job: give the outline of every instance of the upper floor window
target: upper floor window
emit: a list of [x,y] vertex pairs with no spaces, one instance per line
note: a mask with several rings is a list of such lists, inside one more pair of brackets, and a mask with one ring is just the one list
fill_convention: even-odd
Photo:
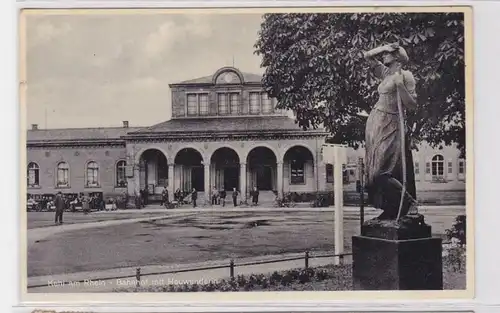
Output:
[[249,113],[252,114],[259,114],[260,112],[260,93],[258,92],[252,92],[249,94],[250,100]]
[[271,98],[269,97],[267,93],[263,92],[250,92],[249,97],[250,95],[250,103],[249,110],[250,114],[268,114],[273,113],[274,109],[273,102]]
[[419,166],[419,162],[415,162],[414,165],[414,172],[417,177],[419,174],[419,169],[420,171]]
[[265,114],[269,114],[273,112],[273,108],[272,99],[270,98],[269,97],[267,93],[262,93],[261,96],[262,105],[261,103],[262,109],[262,113]]
[[116,167],[116,186],[119,187],[125,187],[127,186],[126,173],[126,162],[125,160],[121,160],[117,162]]
[[230,96],[230,106],[231,114],[239,114],[240,112],[239,108],[240,108],[239,98],[239,94],[237,93],[231,93]]
[[239,99],[239,93],[235,93],[234,92],[230,93],[219,93],[218,96],[218,115],[236,114],[240,113],[239,106],[240,106]]
[[96,187],[100,184],[98,184],[98,180],[99,168],[97,163],[93,161],[92,161],[87,164],[87,168],[86,185],[88,187]]
[[208,94],[204,93],[206,94],[188,94],[187,97],[187,115],[189,116],[204,115],[208,115],[210,110],[209,111],[209,107]]
[[57,176],[56,186],[59,187],[68,187],[69,185],[69,165],[65,162],[60,162],[57,166]]
[[218,114],[223,115],[225,115],[229,113],[228,96],[227,94],[218,94]]
[[30,162],[28,165],[27,181],[28,187],[35,187],[39,186],[39,168],[38,164],[34,163],[35,162]]
[[197,100],[197,95],[195,94],[188,94],[187,97],[187,115],[190,116],[197,115],[198,111]]
[[432,159],[432,176],[440,177],[444,176],[444,157],[441,155],[435,155]]

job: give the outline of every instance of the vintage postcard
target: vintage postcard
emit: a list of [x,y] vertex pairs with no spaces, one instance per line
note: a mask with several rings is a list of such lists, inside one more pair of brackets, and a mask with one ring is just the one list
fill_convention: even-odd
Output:
[[217,301],[269,301],[339,299],[388,299],[473,298],[474,284],[472,93],[472,8],[471,7],[365,7],[170,9],[25,9],[20,11],[20,38],[21,178],[22,297],[23,301]]

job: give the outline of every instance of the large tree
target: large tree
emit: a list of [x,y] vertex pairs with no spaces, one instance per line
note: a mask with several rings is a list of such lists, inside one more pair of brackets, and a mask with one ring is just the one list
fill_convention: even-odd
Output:
[[416,78],[419,109],[408,115],[408,126],[415,145],[424,140],[436,147],[456,143],[463,153],[465,149],[465,82],[463,13],[413,13],[343,14],[320,13],[316,14],[264,14],[254,52],[262,57],[261,65],[265,70],[263,81],[264,88],[271,96],[277,98],[279,108],[293,110],[299,125],[306,129],[322,125],[332,134],[334,142],[345,143],[355,148],[364,142],[364,128],[367,114],[377,100],[376,88],[378,84],[363,58],[362,52],[383,44],[397,42],[407,50],[411,61],[406,66]]

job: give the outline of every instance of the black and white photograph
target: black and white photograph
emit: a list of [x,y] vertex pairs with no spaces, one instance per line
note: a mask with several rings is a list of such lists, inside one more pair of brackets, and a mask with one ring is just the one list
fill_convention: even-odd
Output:
[[473,297],[473,207],[471,7],[386,8],[360,7],[350,12],[333,8],[175,9],[23,9],[20,14],[21,104],[21,236],[23,243],[23,291],[27,296],[45,294],[177,294],[191,292],[331,292],[332,296],[375,291],[396,295],[403,291],[443,293],[450,297]]

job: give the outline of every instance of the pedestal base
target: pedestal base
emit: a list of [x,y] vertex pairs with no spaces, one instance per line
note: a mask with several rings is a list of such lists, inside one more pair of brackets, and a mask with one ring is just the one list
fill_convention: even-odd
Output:
[[443,286],[442,261],[442,239],[430,237],[430,227],[423,222],[423,216],[418,216],[402,222],[373,220],[367,221],[362,228],[362,236],[352,236],[353,258],[353,286],[355,290],[442,290]]

